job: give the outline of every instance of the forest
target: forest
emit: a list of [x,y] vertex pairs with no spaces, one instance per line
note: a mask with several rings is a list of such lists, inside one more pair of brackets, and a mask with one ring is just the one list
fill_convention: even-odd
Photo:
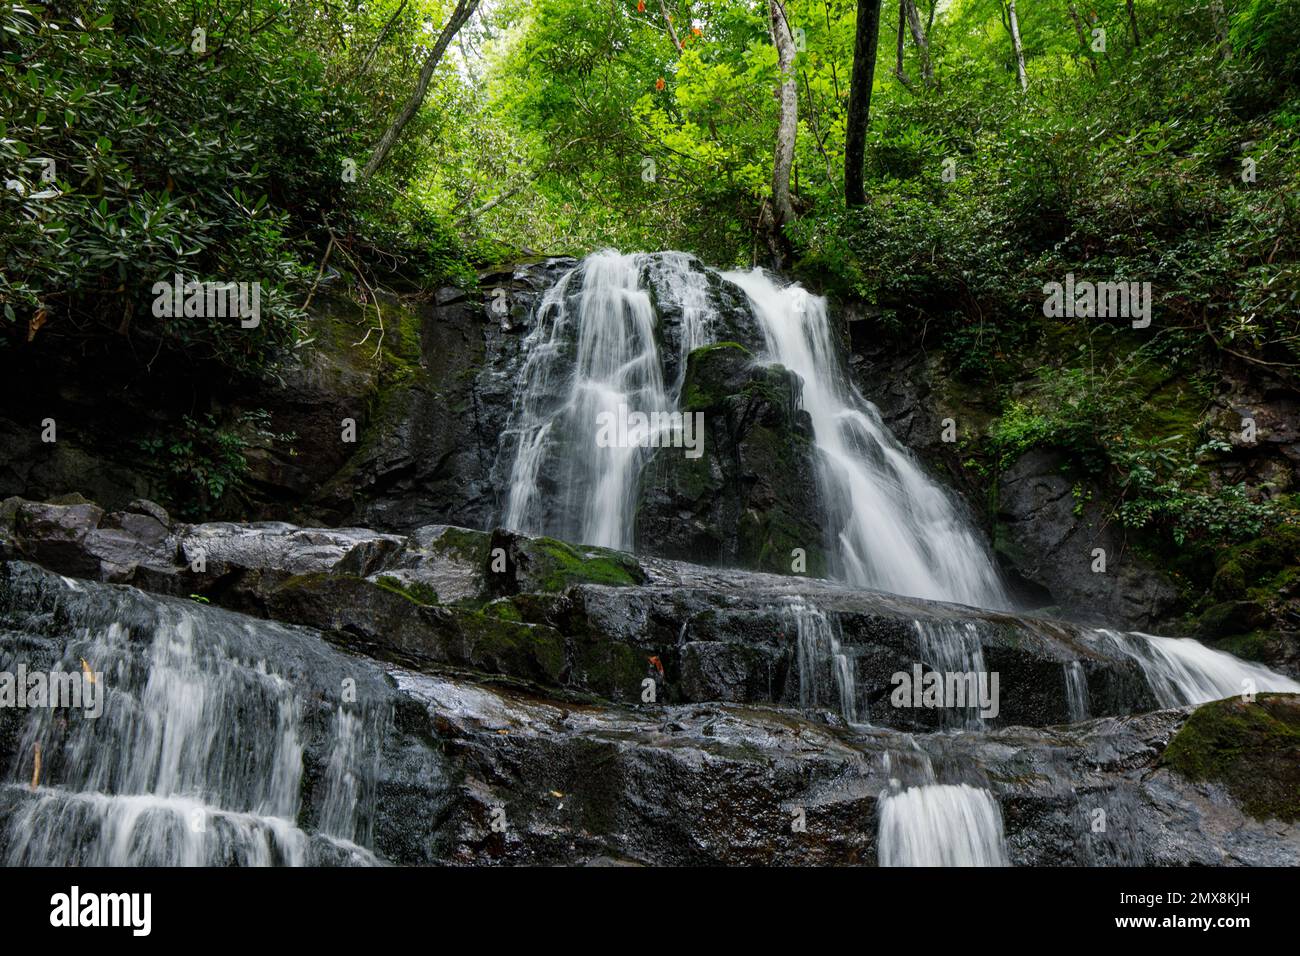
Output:
[[[840,301],[868,303],[871,339],[942,355],[945,379],[967,397],[945,466],[974,487],[992,483],[998,466],[1033,446],[1056,446],[1107,501],[1108,516],[1204,590],[1220,550],[1282,526],[1296,538],[1291,482],[1267,474],[1252,486],[1216,480],[1202,465],[1232,451],[1234,428],[1206,419],[1224,361],[1293,389],[1300,346],[1297,196],[1300,51],[1300,8],[1291,0],[1130,0],[1104,3],[899,0],[898,4],[533,0],[457,3],[99,2],[0,7],[3,30],[0,280],[7,350],[16,357],[35,347],[212,379],[265,376],[315,338],[308,306],[325,276],[368,303],[387,290],[474,284],[477,268],[530,255],[581,255],[600,248],[686,250],[717,266],[771,264]],[[178,274],[216,280],[260,278],[262,321],[251,331],[194,316],[151,314],[154,282]],[[1044,285],[1071,276],[1150,283],[1154,321],[1141,331],[1108,321],[1043,317]],[[266,431],[195,414],[155,443],[199,446],[172,461],[182,483],[210,484],[213,499],[241,477],[241,446]]]
[[[881,715],[887,665],[1001,662],[1002,726],[1069,727],[1081,766],[1103,763],[1085,721],[1142,714],[1125,739],[1161,772],[1222,781],[1253,818],[1295,822],[1295,678],[1300,676],[1300,0],[0,0],[0,608],[29,628],[30,594],[59,588],[21,563],[179,598],[249,660],[231,612],[318,631],[327,643],[450,681],[470,679],[609,707],[601,734],[660,743],[618,707],[727,702],[835,713],[808,734],[851,734],[871,717],[900,732],[961,729],[977,773],[945,778],[927,762],[904,791],[871,803],[872,836],[838,828],[816,862],[908,861],[906,833],[950,797],[981,834],[917,859],[924,863],[1220,863],[1238,851],[1190,823],[1131,844],[1057,840],[1050,801],[1093,786],[1142,795],[1144,828],[1177,816],[1145,780],[1065,780],[1045,730],[1012,767],[980,716]],[[192,849],[203,862],[339,862],[357,845],[380,860],[560,862],[604,854],[661,862],[804,862],[785,832],[795,774],[757,769],[735,801],[786,793],[771,822],[783,835],[746,844],[730,817],[704,837],[681,830],[663,845],[592,808],[576,850],[559,848],[537,793],[602,795],[607,782],[558,778],[540,750],[518,758],[524,842],[493,836],[494,803],[467,788],[435,835],[403,831],[410,806],[382,789],[403,772],[386,764],[342,828],[336,754],[408,730],[319,711],[343,664],[302,650],[319,683],[302,717],[314,792],[300,828],[337,842],[268,850]],[[695,438],[621,456],[581,444],[589,418],[628,406],[701,424]],[[104,861],[84,845],[6,840],[0,800],[0,862]],[[1249,838],[1246,862],[1295,864],[1294,842]],[[398,714],[416,692],[380,674],[366,688]],[[1231,709],[1241,679],[1280,694],[1266,708]],[[1264,753],[1257,793],[1245,792],[1241,734]],[[160,829],[130,862],[170,862],[176,842]],[[682,710],[681,725],[711,755],[713,721]],[[1056,787],[1049,797],[1015,790],[1030,764]],[[710,801],[714,783],[683,772],[682,800]],[[799,759],[830,776],[830,739]],[[532,702],[517,703],[517,726],[545,720]],[[13,773],[31,774],[30,752],[13,748]],[[220,798],[245,810],[255,784]],[[745,724],[754,753],[775,739]],[[422,750],[419,779],[442,779]],[[0,712],[0,746],[19,734]],[[506,760],[489,735],[482,760]]]

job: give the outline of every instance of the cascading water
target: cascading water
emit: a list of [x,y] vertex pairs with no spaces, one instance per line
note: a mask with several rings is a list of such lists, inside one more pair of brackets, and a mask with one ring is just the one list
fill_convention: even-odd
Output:
[[[988,686],[989,672],[985,662],[982,643],[976,625],[970,621],[918,621],[914,622],[920,658],[925,664],[942,675],[971,675]],[[946,706],[939,711],[943,726],[982,727],[985,723],[977,697],[960,707]]]
[[[618,415],[620,407],[650,414],[674,410],[687,353],[714,340],[716,327],[708,292],[708,274],[685,254],[626,255],[606,250],[588,257],[547,292],[537,310],[505,447],[513,458],[503,521],[510,528],[620,549],[631,548],[638,476],[651,455],[647,447],[599,447],[593,439],[600,414]],[[785,366],[802,377],[804,406],[811,417],[835,571],[850,583],[912,596],[990,607],[1005,607],[1008,601],[989,553],[969,527],[952,498],[924,472],[884,426],[877,410],[846,381],[834,346],[824,301],[796,285],[781,287],[762,271],[720,273],[747,298],[767,348],[764,360]],[[658,318],[646,282],[651,278],[670,306],[680,311],[676,379],[666,386],[658,340]]]
[[962,866],[973,867],[1004,866],[1008,864],[1000,809],[989,791],[963,783],[921,785],[882,797],[879,807],[878,864],[883,867],[922,866]]
[[1066,701],[1071,722],[1078,722],[1087,720],[1089,716],[1088,693],[1087,679],[1081,663],[1077,661],[1071,661],[1063,665],[1066,694]]
[[803,404],[812,419],[824,505],[841,577],[854,584],[912,596],[989,607],[1004,607],[1008,602],[990,555],[975,536],[948,494],[929,478],[883,424],[878,411],[849,384],[843,374],[830,330],[825,301],[796,285],[781,286],[761,270],[723,274],[747,293],[764,333],[769,359],[797,373],[803,380]]
[[[528,337],[520,391],[507,441],[514,441],[514,457],[503,523],[524,532],[550,534],[581,543],[627,550],[631,547],[636,483],[649,451],[636,440],[599,447],[593,438],[601,415],[620,416],[624,408],[648,414],[670,410],[672,402],[664,384],[656,336],[656,316],[649,292],[639,281],[647,257],[606,251],[592,255],[549,290],[537,310],[534,329]],[[558,465],[551,484],[543,488],[541,470],[547,458]],[[663,263],[666,273],[679,276],[689,271]],[[698,304],[692,311],[702,331],[704,318]]]
[[[377,772],[377,738],[386,717],[338,707],[320,746],[319,812],[312,832],[303,828],[304,765],[313,731],[294,677],[271,667],[252,627],[210,611],[201,618],[178,604],[123,599],[110,608],[78,604],[80,586],[68,581],[71,592],[59,597],[71,614],[86,613],[81,639],[70,640],[55,668],[76,674],[88,661],[103,675],[103,713],[93,718],[73,709],[31,709],[24,723],[12,782],[0,787],[0,856],[8,865],[239,865],[374,864],[375,856],[361,844],[369,841]],[[0,654],[0,670],[16,666]]]
[[1226,653],[1209,648],[1192,639],[1164,637],[1140,633],[1129,634],[1101,629],[1100,634],[1139,663],[1159,703],[1165,708],[1199,704],[1253,692],[1300,693],[1300,682],[1276,673],[1261,665],[1245,661]]
[[858,721],[860,708],[852,659],[843,651],[834,625],[821,610],[797,600],[786,611],[794,620],[796,632],[796,654],[801,708],[808,710],[826,706],[830,699],[830,687],[834,690],[839,713],[850,724]]

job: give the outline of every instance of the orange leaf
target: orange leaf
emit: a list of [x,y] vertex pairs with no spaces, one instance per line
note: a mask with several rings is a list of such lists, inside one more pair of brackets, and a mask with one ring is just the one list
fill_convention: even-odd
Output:
[[27,341],[31,342],[34,338],[37,332],[45,323],[47,318],[47,314],[46,310],[42,308],[37,310],[29,321]]
[[664,79],[665,78],[661,77],[656,80],[656,89],[661,91],[665,88],[666,84]]

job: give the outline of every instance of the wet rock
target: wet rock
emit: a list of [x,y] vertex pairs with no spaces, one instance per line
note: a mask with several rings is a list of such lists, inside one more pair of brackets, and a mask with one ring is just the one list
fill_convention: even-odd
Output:
[[[995,548],[1027,579],[1045,589],[1066,612],[1083,621],[1120,622],[1129,627],[1144,628],[1164,619],[1176,602],[1176,590],[1163,576],[1137,558],[1126,546],[1113,522],[1108,522],[1099,504],[1091,500],[1076,501],[1073,483],[1062,472],[1062,459],[1050,450],[1035,449],[1026,453],[1003,473],[999,481],[998,520]],[[1105,572],[1093,571],[1097,548],[1105,553]]]
[[1190,781],[1209,781],[1225,786],[1247,813],[1258,819],[1277,819],[1293,823],[1300,820],[1300,696],[1265,694],[1252,701],[1236,698],[1206,704],[1195,710],[1177,733],[1162,756],[1161,763]]
[[412,303],[401,318],[401,341],[394,349],[396,372],[378,386],[374,412],[360,435],[355,453],[318,493],[311,508],[339,523],[354,523],[389,531],[408,532],[425,525],[446,524],[477,528],[490,528],[499,507],[500,480],[494,473],[499,442],[514,403],[522,336],[539,295],[575,263],[572,259],[552,258],[482,273],[478,295],[440,293],[431,304]]
[[64,505],[24,502],[15,510],[14,535],[19,549],[33,560],[66,574],[93,577],[100,575],[99,559],[86,545],[87,536],[97,528],[104,513],[96,504],[74,504]]
[[[1287,761],[1289,716],[1281,732],[1233,737],[1232,746],[1183,747],[1185,709],[1038,729],[1024,726],[939,733],[911,733],[847,723],[780,707],[722,702],[563,700],[528,689],[486,684],[450,666],[421,673],[333,650],[315,629],[261,621],[186,601],[148,597],[133,589],[64,580],[19,561],[0,566],[0,627],[24,640],[0,642],[0,665],[17,650],[30,665],[45,666],[87,650],[70,644],[87,624],[116,620],[126,628],[126,650],[143,662],[159,628],[191,619],[193,627],[162,638],[193,640],[198,662],[207,647],[223,647],[230,660],[260,660],[255,671],[295,697],[303,749],[299,821],[310,839],[309,861],[492,864],[875,864],[880,857],[880,803],[909,788],[961,783],[986,793],[999,805],[1007,857],[1013,865],[1295,865],[1300,862],[1300,827],[1277,818],[1256,820],[1225,784],[1188,777],[1179,753]],[[412,635],[410,620],[451,614],[369,580],[316,571],[280,588],[294,614],[320,614],[334,641],[342,631],[390,640]],[[358,797],[342,843],[330,767],[347,756],[349,738],[368,759],[354,768]],[[0,773],[14,774],[27,713],[0,708]],[[0,804],[0,859],[15,851],[7,824],[27,810],[26,787],[6,789]],[[54,740],[47,748],[47,800],[78,780]],[[557,614],[564,602],[643,594],[647,586],[618,588],[584,584],[552,598]],[[626,636],[657,633],[659,596],[634,607]],[[116,670],[114,692],[134,700],[150,670]],[[694,573],[668,561],[646,568],[649,579],[667,586]],[[789,579],[727,572],[719,578],[781,588]],[[272,723],[245,727],[242,738],[271,746]],[[1260,701],[1288,715],[1298,698],[1269,696]],[[313,602],[310,581],[345,597]],[[739,617],[714,629],[738,636],[748,627]],[[835,605],[832,586],[816,585],[827,605]],[[481,635],[460,646],[463,651],[484,647]],[[371,651],[358,639],[349,649]],[[727,676],[713,682],[741,686]]]
[[575,584],[590,583],[622,587],[642,584],[647,578],[638,561],[630,554],[603,548],[568,544],[549,537],[530,537],[499,529],[492,534],[485,564],[486,578],[490,593],[499,595],[526,592],[545,592],[562,591]]
[[785,573],[800,565],[799,570],[817,576],[827,571],[810,421],[800,406],[801,383],[796,375],[780,367],[755,365],[752,351],[737,343],[725,342],[693,350],[688,358],[680,401],[683,413],[700,416],[704,426],[697,454],[678,448],[659,448],[642,476],[636,523],[638,551],[685,560]]

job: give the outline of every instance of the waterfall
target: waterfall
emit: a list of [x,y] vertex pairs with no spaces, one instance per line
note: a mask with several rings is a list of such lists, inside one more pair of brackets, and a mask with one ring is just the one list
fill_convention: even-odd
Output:
[[1070,721],[1077,722],[1089,719],[1088,689],[1086,675],[1080,661],[1070,661],[1063,665],[1067,707]]
[[[975,623],[971,621],[918,620],[913,622],[918,641],[918,649],[921,660],[933,670],[943,675],[984,675],[985,681],[989,672],[984,659],[982,643]],[[977,697],[960,708],[944,706],[940,711],[940,723],[946,727],[965,727],[976,729],[983,727],[985,723]]]
[[883,793],[879,801],[878,864],[883,867],[918,866],[1008,866],[1001,811],[989,790],[962,784],[928,784],[911,787],[896,793]]
[[823,298],[812,296],[798,285],[781,286],[761,270],[723,274],[747,293],[765,335],[768,358],[798,374],[803,382],[803,403],[812,420],[822,491],[841,576],[853,584],[911,596],[989,607],[1005,607],[1008,602],[989,552],[974,536],[951,497],[929,478],[884,425],[877,409],[849,384],[842,371]]
[[[603,251],[590,256],[545,293],[524,346],[527,355],[507,441],[514,442],[514,458],[504,519],[506,526],[529,533],[549,534],[579,543],[630,550],[637,480],[649,450],[630,441],[627,447],[598,447],[593,437],[601,413],[617,416],[623,408],[648,414],[671,410],[673,403],[664,385],[656,335],[657,319],[649,292],[640,281],[649,256]],[[685,256],[676,265],[662,260],[661,271],[686,283]],[[549,458],[558,468],[545,489],[541,484],[542,468]],[[695,302],[696,334],[703,335],[704,318]],[[683,289],[682,298],[690,301],[693,289]],[[570,286],[580,283],[580,290],[572,294]]]
[[797,668],[799,675],[800,707],[806,711],[826,706],[831,696],[824,692],[830,687],[834,687],[839,713],[850,724],[858,722],[858,698],[853,660],[842,651],[836,628],[821,610],[797,600],[787,611],[795,621]]
[[1163,637],[1136,632],[1127,634],[1103,629],[1100,634],[1139,663],[1161,707],[1176,707],[1199,704],[1252,692],[1300,693],[1300,682],[1276,673],[1261,665],[1245,661],[1225,652],[1214,650],[1192,639]]
[[[212,611],[199,616],[180,604],[122,598],[110,607],[75,602],[97,600],[78,586],[63,596],[69,614],[84,614],[80,638],[68,641],[58,668],[77,674],[85,660],[101,673],[106,695],[102,714],[93,718],[75,710],[39,708],[25,715],[12,782],[0,787],[0,856],[8,865],[303,865],[325,863],[375,863],[374,855],[358,843],[368,841],[375,800],[378,728],[376,716],[339,708],[322,744],[322,809],[315,833],[302,828],[304,772],[312,730],[298,676],[270,666],[252,626]],[[305,669],[317,662],[287,640],[283,652]]]
[[[515,406],[502,444],[512,458],[503,524],[519,531],[626,550],[632,548],[638,478],[652,451],[641,447],[601,447],[593,440],[599,415],[617,415],[621,408],[648,413],[674,411],[689,351],[715,340],[717,311],[709,292],[709,276],[730,282],[747,300],[765,344],[764,360],[784,366],[801,376],[804,406],[811,418],[834,573],[849,583],[912,596],[989,607],[1006,607],[1008,600],[987,548],[978,540],[952,497],[930,478],[885,427],[877,409],[847,382],[837,354],[824,301],[796,285],[782,287],[762,271],[712,273],[681,253],[623,255],[609,250],[592,254],[545,293],[536,310],[533,328],[524,342],[525,359]],[[662,312],[666,307],[676,311],[677,354],[661,355]],[[664,368],[673,364],[677,371],[667,383]]]

